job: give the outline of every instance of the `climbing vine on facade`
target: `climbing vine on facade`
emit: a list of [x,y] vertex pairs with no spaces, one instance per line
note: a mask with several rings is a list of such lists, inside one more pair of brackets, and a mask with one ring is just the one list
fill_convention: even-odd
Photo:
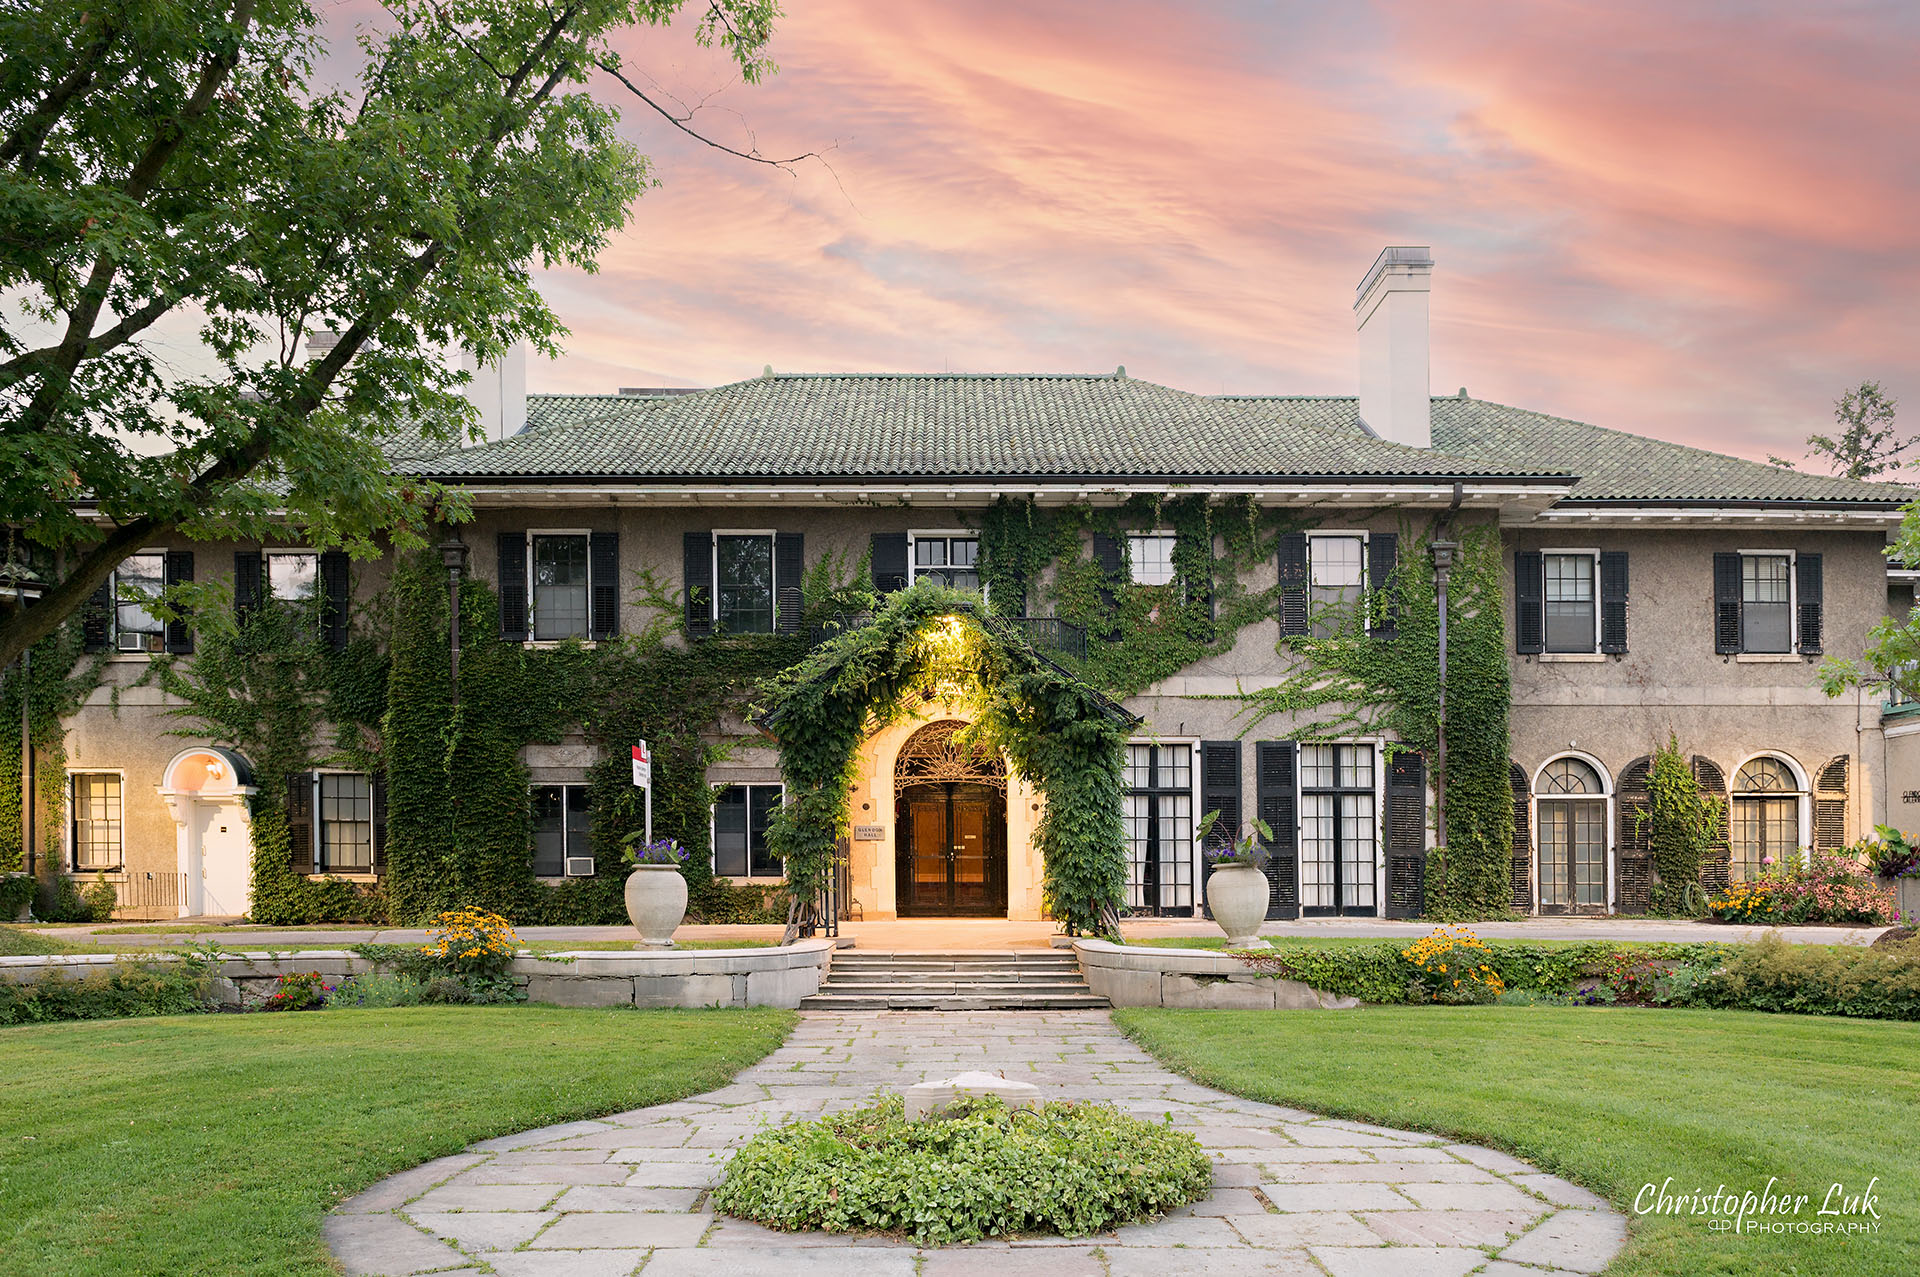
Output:
[[0,873],[26,868],[23,787],[22,707],[25,697],[35,760],[34,790],[35,839],[38,844],[34,867],[42,877],[57,870],[61,862],[67,787],[64,719],[73,714],[101,682],[105,656],[85,657],[80,624],[75,619],[32,646],[30,676],[16,663],[0,677]]

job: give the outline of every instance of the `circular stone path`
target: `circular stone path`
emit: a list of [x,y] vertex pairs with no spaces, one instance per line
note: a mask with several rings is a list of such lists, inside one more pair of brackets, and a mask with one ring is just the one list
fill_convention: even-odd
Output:
[[[766,1274],[787,1277],[855,1273],[863,1277],[1169,1277],[1173,1274],[1309,1274],[1336,1277],[1539,1277],[1555,1271],[1598,1273],[1625,1244],[1625,1219],[1587,1191],[1500,1152],[1239,1099],[1171,1074],[1116,1030],[1105,1012],[985,1013],[807,1013],[786,1043],[724,1088],[692,1099],[492,1140],[392,1177],[341,1205],[325,1224],[325,1239],[348,1273],[592,1277]],[[861,1105],[877,1090],[892,1089],[980,1069],[1037,1084],[1046,1098],[1099,1100],[1188,1127],[1215,1160],[1215,1189],[1208,1198],[1156,1222],[1077,1239],[1046,1237],[929,1249],[884,1237],[781,1233],[712,1213],[706,1202],[732,1151],[765,1123]]]

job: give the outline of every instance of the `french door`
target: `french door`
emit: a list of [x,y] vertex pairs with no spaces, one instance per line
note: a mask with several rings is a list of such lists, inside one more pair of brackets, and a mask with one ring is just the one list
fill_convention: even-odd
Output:
[[1375,749],[1370,745],[1304,744],[1299,750],[1300,802],[1299,868],[1301,913],[1307,916],[1376,915],[1378,829],[1375,784]]
[[954,782],[915,784],[901,792],[897,855],[896,911],[902,916],[1005,916],[1007,908],[1006,869],[1006,816],[1004,796],[995,786]]

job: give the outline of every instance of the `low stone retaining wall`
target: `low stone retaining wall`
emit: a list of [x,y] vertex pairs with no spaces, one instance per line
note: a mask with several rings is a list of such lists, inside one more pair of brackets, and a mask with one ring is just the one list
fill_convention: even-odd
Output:
[[[674,951],[590,951],[515,959],[510,970],[516,984],[526,989],[529,1001],[570,1006],[625,1006],[646,1007],[765,1006],[792,1008],[818,990],[828,971],[835,945],[832,939],[815,939],[783,947]],[[365,958],[347,950],[312,950],[275,954],[250,954],[221,958],[215,969],[224,982],[215,992],[229,1006],[252,1007],[266,999],[284,974],[318,972],[328,984],[375,969]],[[0,979],[29,983],[56,969],[75,979],[113,966],[116,962],[171,963],[173,956],[100,954],[0,957]]]
[[1346,1009],[1360,1005],[1354,998],[1322,992],[1300,982],[1255,975],[1239,960],[1219,951],[1116,945],[1102,940],[1082,939],[1072,945],[1090,989],[1116,1005],[1211,1009]]

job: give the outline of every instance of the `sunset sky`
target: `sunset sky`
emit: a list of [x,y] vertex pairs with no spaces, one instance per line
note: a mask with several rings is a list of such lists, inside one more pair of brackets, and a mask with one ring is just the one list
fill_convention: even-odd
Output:
[[751,132],[767,155],[831,147],[826,162],[775,172],[703,149],[633,105],[626,126],[654,158],[661,186],[640,200],[597,277],[548,275],[546,293],[573,330],[568,359],[532,370],[534,389],[608,391],[620,385],[707,385],[777,371],[1112,371],[1204,392],[1353,393],[1353,288],[1383,244],[1433,246],[1433,386],[1747,455],[1799,454],[1841,390],[1871,376],[1911,402],[1905,419],[1920,428],[1920,5],[1432,1],[1348,4],[790,0],[774,50],[780,74],[748,88],[678,31],[634,37],[631,64],[686,101],[710,97],[698,127],[737,145]]

